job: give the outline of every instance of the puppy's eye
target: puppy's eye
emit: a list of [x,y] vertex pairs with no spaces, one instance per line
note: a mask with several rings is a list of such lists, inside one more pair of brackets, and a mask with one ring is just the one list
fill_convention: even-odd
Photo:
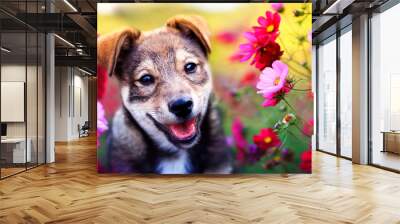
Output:
[[149,74],[144,74],[146,75],[141,76],[139,80],[138,80],[142,85],[147,86],[153,84],[154,82],[155,81],[153,76]]
[[191,74],[195,72],[196,72],[197,68],[197,65],[195,63],[189,62],[191,63],[188,63],[184,65],[184,69],[187,74]]

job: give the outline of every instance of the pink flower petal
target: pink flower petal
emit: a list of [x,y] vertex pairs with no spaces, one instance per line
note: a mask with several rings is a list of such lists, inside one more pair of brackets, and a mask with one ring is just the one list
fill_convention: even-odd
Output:
[[262,26],[266,26],[267,24],[267,22],[265,18],[261,16],[259,17],[258,18],[258,23]]
[[250,44],[241,44],[240,46],[239,44],[239,49],[243,51],[244,50],[248,51],[253,50],[254,50],[253,46]]
[[273,15],[271,11],[266,11],[266,20],[271,20]]
[[278,27],[281,21],[281,18],[279,14],[275,14],[274,18],[273,21],[274,19],[274,24],[278,24]]
[[250,59],[253,55],[254,54],[246,54],[248,55],[243,55],[241,59],[240,58],[240,62],[244,62]]
[[276,99],[265,99],[265,100],[262,104],[263,107],[267,107],[274,106],[278,103]]
[[250,32],[246,32],[243,34],[245,38],[251,42],[256,42],[257,40],[256,36],[252,33]]
[[273,87],[271,87],[265,88],[259,91],[257,91],[257,93],[262,94],[264,96],[276,93],[277,92],[281,89],[281,87],[275,86]]
[[286,77],[288,73],[288,66],[282,62],[278,60],[277,60],[273,62],[272,65],[273,70],[278,74],[281,78],[283,74],[286,79]]

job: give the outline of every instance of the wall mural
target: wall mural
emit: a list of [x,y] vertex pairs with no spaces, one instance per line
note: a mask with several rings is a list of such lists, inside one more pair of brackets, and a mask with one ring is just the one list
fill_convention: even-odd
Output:
[[218,3],[179,3],[175,4],[157,3],[98,3],[98,37],[97,42],[98,84],[97,121],[98,169],[100,173],[215,174],[254,173],[311,173],[311,137],[313,133],[313,93],[311,89],[311,3],[254,3],[248,4]]

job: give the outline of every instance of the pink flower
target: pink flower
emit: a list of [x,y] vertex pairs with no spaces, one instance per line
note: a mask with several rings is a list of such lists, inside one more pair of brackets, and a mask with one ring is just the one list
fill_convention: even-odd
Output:
[[276,11],[277,12],[278,12],[282,13],[284,9],[284,4],[282,3],[271,3],[271,5],[272,9]]
[[232,124],[231,131],[232,129],[232,135],[236,146],[238,150],[237,153],[237,160],[240,161],[244,161],[245,159],[246,151],[248,147],[248,143],[243,134],[243,130],[244,128],[242,123],[240,119],[239,118],[235,118]]
[[314,121],[315,120],[311,119],[307,121],[304,125],[302,131],[304,134],[305,135],[309,137],[311,137],[313,135]]
[[273,61],[272,68],[268,67],[263,70],[260,76],[260,79],[256,87],[258,89],[257,93],[262,94],[265,100],[262,104],[262,106],[267,107],[274,106],[280,102],[284,98],[286,94],[290,92],[293,87],[293,82],[287,79],[288,71],[288,66],[280,61]]
[[269,107],[274,106],[280,102],[280,101],[279,97],[276,97],[275,94],[272,94],[268,95],[264,95],[264,102],[262,104],[263,107]]
[[[108,123],[105,117],[105,112],[103,106],[101,102],[97,101],[97,138],[103,134],[107,129],[108,131]],[[99,143],[97,140],[97,144],[99,145]]]
[[223,32],[219,32],[216,36],[216,40],[224,44],[231,44],[237,41],[238,37],[238,35],[236,33],[228,31],[221,31]]
[[257,51],[259,47],[258,39],[257,38],[254,33],[249,32],[245,32],[244,35],[244,37],[250,42],[243,44],[239,45],[239,51],[232,55],[230,59],[236,61],[234,60],[239,60],[240,62],[244,62],[250,59]]
[[277,92],[283,89],[285,85],[287,76],[288,74],[288,66],[282,62],[280,61],[274,61],[272,64],[272,68],[268,67],[263,70],[260,76],[260,81],[258,82],[256,87],[258,90],[257,92],[264,95],[264,96],[268,96]]
[[258,39],[265,43],[272,42],[274,42],[279,34],[279,27],[281,19],[280,15],[277,12],[273,13],[269,11],[267,11],[265,15],[267,16],[263,17],[261,15],[258,19],[258,22],[260,26],[253,27],[254,32]]

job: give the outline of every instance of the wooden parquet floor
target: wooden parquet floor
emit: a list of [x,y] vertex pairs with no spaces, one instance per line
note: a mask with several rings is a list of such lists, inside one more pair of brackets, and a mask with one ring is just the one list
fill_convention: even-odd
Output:
[[92,137],[80,141],[57,145],[56,163],[40,167],[7,179],[0,181],[0,223],[173,223],[215,223],[219,224],[232,223],[368,223],[375,224],[400,223],[400,175],[368,166],[351,165],[351,162],[318,152],[314,153],[314,173],[310,175],[290,175],[286,177],[278,175],[241,175],[225,177],[203,176],[180,177],[174,176],[148,176],[97,174],[95,165],[96,157],[96,139]]

